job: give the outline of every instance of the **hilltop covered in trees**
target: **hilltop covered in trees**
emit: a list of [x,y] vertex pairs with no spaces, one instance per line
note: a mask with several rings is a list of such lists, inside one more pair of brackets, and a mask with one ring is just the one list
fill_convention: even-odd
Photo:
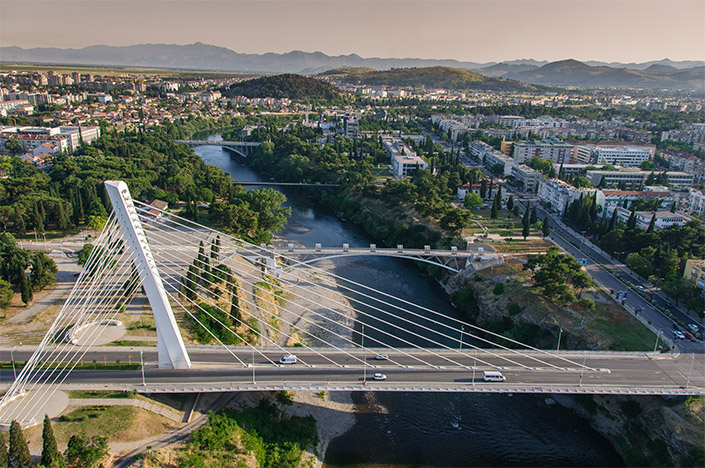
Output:
[[328,83],[317,79],[295,74],[283,74],[249,80],[234,84],[224,92],[225,96],[231,97],[236,96],[244,96],[248,98],[286,98],[294,100],[330,100],[338,98],[341,94],[337,89]]
[[516,81],[490,78],[462,69],[440,66],[433,67],[413,68],[394,68],[390,70],[378,71],[368,68],[356,68],[352,67],[330,70],[318,76],[329,76],[348,83],[375,86],[385,86],[423,88],[438,88],[458,90],[468,89],[493,90],[537,90],[536,86],[524,84]]

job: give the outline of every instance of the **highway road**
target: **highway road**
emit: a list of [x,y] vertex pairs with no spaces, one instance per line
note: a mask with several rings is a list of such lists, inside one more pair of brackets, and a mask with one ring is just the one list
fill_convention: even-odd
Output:
[[[383,350],[389,357],[388,361],[377,361],[372,354],[357,349],[349,354],[327,349],[325,357],[315,354],[317,350],[289,349],[300,358],[297,364],[284,365],[274,364],[282,355],[281,351],[261,348],[262,355],[255,353],[254,366],[251,365],[253,354],[248,348],[232,349],[238,359],[220,347],[191,347],[189,351],[193,364],[193,369],[177,370],[161,370],[156,368],[156,348],[126,348],[106,347],[89,353],[84,357],[83,362],[96,361],[96,367],[100,369],[102,362],[129,361],[138,362],[141,349],[145,361],[143,386],[141,370],[126,371],[110,370],[74,370],[66,379],[64,388],[119,389],[136,389],[147,392],[190,391],[222,391],[224,386],[239,389],[261,390],[270,388],[349,389],[367,382],[366,386],[380,390],[398,390],[429,389],[439,391],[507,391],[573,392],[676,393],[687,391],[700,394],[705,393],[705,356],[698,354],[682,355],[638,353],[561,352],[554,356],[534,351],[531,355],[520,356],[506,351],[482,350],[442,351],[438,357],[425,352],[406,350]],[[482,370],[500,369],[507,378],[506,382],[482,383]],[[6,387],[13,379],[12,369],[5,369],[0,372],[1,386]],[[388,376],[384,382],[373,381],[372,376],[377,371]],[[28,350],[14,352],[16,360],[28,358]],[[0,360],[7,361],[9,351],[5,346],[0,353]],[[415,357],[423,358],[429,364],[421,364]],[[450,364],[446,357],[453,359],[457,364]],[[328,358],[334,360],[338,365],[331,364]]]

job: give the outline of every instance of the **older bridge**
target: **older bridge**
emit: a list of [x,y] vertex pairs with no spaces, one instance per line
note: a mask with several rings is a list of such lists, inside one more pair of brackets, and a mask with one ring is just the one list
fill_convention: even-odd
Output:
[[175,142],[192,146],[200,146],[205,145],[220,146],[233,151],[243,157],[249,156],[255,148],[256,148],[262,143],[258,142],[250,142],[228,141],[195,140],[175,140]]

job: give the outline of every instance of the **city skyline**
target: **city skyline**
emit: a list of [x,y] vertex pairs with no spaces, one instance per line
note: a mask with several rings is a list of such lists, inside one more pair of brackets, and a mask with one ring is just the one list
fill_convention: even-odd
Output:
[[[572,58],[583,61],[644,62],[668,58],[676,61],[705,59],[705,2],[689,0],[657,1],[613,1],[503,0],[491,2],[486,0],[400,1],[395,0],[346,2],[314,0],[298,1],[267,0],[258,2],[240,1],[197,0],[169,2],[163,0],[133,1],[89,1],[1,0],[0,5],[0,46],[79,48],[100,44],[121,46],[148,43],[166,43],[185,44],[199,42],[223,47],[242,53],[283,53],[298,50],[336,55],[358,54],[363,57],[452,59],[482,63],[522,59],[554,61]],[[51,15],[36,15],[44,6]],[[81,26],[66,28],[71,23]]]

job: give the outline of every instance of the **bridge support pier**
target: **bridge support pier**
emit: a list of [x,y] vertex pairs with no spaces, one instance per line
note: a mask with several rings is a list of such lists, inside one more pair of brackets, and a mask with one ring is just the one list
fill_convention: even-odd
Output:
[[126,183],[121,181],[106,181],[105,186],[113,206],[126,246],[130,251],[141,281],[154,314],[158,341],[158,368],[175,369],[185,369],[191,367],[191,363],[155,262],[144,231],[131,197]]

